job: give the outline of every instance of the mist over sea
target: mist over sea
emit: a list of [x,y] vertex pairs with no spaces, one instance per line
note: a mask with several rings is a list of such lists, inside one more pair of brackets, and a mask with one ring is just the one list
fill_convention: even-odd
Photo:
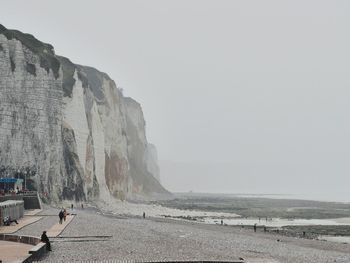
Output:
[[294,200],[292,199],[299,200],[307,200],[327,202],[333,202],[350,203],[350,198],[347,198],[346,194],[342,193],[337,193],[331,192],[322,194],[308,193],[295,194],[265,193],[230,193],[224,192],[220,193],[206,192],[196,193],[198,192],[180,192],[174,193],[175,195],[179,194],[180,195],[187,194],[185,195],[208,196],[224,196],[229,197],[262,198],[283,199]]
[[241,195],[258,197],[288,199],[298,199],[322,201],[337,202],[350,202],[350,193],[348,189],[348,179],[345,179],[344,171],[340,174],[345,180],[339,180],[336,175],[332,175],[338,171],[324,171],[323,174],[319,171],[305,171],[300,167],[288,167],[280,165],[261,165],[257,166],[252,164],[238,165],[227,163],[199,162],[184,162],[160,161],[161,181],[164,186],[170,191],[175,193],[180,192],[186,193],[190,192],[199,193],[220,194]]

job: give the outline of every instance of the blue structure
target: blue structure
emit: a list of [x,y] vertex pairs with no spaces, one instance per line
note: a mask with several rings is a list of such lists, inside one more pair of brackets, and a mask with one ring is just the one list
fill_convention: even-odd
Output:
[[10,178],[0,178],[0,183],[15,183],[18,181],[16,180],[20,180],[22,179]]
[[21,191],[23,188],[23,179],[11,178],[0,178],[0,192],[6,193],[12,190],[14,191],[18,188]]

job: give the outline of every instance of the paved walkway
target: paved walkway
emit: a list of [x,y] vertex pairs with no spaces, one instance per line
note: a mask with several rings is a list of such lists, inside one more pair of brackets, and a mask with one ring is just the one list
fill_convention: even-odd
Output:
[[[0,241],[0,259],[4,263],[12,263],[22,262],[29,256],[28,251],[34,246],[30,245],[21,243],[5,241]],[[42,210],[31,210],[25,212],[25,216],[17,221],[20,224],[13,224],[10,226],[4,226],[0,227],[0,234],[12,234],[16,232],[22,228],[39,220],[42,219],[42,216],[35,216]],[[74,215],[68,215],[65,221],[61,224],[58,223],[53,225],[47,232],[48,237],[55,237],[61,234],[62,232],[74,218]]]
[[74,215],[67,215],[66,220],[61,224],[58,223],[54,225],[48,230],[47,231],[47,236],[50,237],[56,237],[60,234],[62,233],[62,232],[73,219],[74,217]]
[[16,232],[22,228],[39,220],[43,217],[40,216],[24,216],[24,217],[18,220],[18,224],[13,223],[9,226],[1,226],[0,229],[0,234],[11,234]]
[[37,214],[43,210],[41,209],[34,209],[30,210],[26,210],[24,211],[24,215],[32,216]]
[[28,251],[34,246],[30,245],[21,243],[4,241],[0,241],[0,261],[1,259],[3,263],[18,263],[22,262],[29,256]]

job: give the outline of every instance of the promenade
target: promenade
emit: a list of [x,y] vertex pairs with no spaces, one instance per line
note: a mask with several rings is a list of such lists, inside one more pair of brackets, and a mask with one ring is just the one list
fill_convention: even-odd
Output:
[[20,263],[28,257],[28,251],[34,246],[30,245],[21,243],[5,241],[0,241],[0,261],[1,259],[3,263]]
[[[47,231],[48,238],[57,237],[62,232],[73,219],[75,215],[68,215],[65,221],[61,225],[58,222],[58,216],[54,217],[54,215],[46,215],[45,211],[43,216],[39,215],[44,212],[38,209],[36,210],[32,210],[26,211],[24,217],[18,220],[18,224],[13,223],[11,226],[4,226],[0,227],[0,234],[5,234],[24,235],[25,229],[31,229],[31,225],[35,223],[39,225],[41,220],[44,221],[43,218],[50,217],[50,220],[54,218],[57,223],[52,224],[50,228],[39,231],[30,235],[40,238],[43,230]],[[18,262],[22,262],[29,256],[28,251],[35,246],[27,244],[17,242],[5,241],[0,241],[0,259],[3,263]]]
[[18,224],[16,224],[14,223],[9,226],[4,226],[0,227],[0,234],[11,234],[16,232],[22,228],[35,222],[41,219],[43,217],[35,215],[40,212],[42,211],[39,209],[36,210],[30,210],[25,212],[24,217],[18,220]]

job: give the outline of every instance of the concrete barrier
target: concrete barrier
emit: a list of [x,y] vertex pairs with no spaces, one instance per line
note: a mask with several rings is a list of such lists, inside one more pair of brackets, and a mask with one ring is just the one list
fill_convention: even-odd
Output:
[[0,194],[0,202],[4,202],[10,200],[23,200],[24,202],[24,209],[28,210],[31,209],[41,209],[41,201],[39,196],[37,192],[35,191],[30,191],[32,192],[28,192],[19,194],[12,194],[1,196]]
[[1,196],[0,194],[0,202],[4,202],[10,200],[23,200],[23,195],[19,194],[10,194],[12,195],[7,195]]
[[41,209],[41,205],[40,198],[37,192],[32,192],[23,195],[24,207],[26,210],[33,209]]
[[7,200],[9,201],[1,202],[0,205],[0,226],[4,225],[3,224],[3,221],[5,217],[11,217],[11,219],[16,220],[17,220],[22,217],[23,217],[24,213],[24,201],[18,200]]
[[[210,261],[198,261],[194,260],[194,261],[189,260],[187,261],[183,261],[179,260],[179,261],[174,260],[168,261],[152,261],[132,260],[103,260],[99,261],[93,260],[89,261],[88,259],[88,261],[84,261],[82,262],[89,263],[244,263],[244,260],[230,261],[214,261],[216,260]],[[40,263],[48,263],[52,261],[50,261],[40,261]],[[33,263],[39,263],[39,261],[33,261]],[[51,262],[55,262],[57,261],[53,261]]]
[[24,236],[9,234],[0,234],[0,240],[5,241],[17,242],[27,244],[33,245],[34,246],[41,242],[40,238],[31,236]]
[[0,240],[4,241],[17,242],[27,244],[35,246],[28,251],[28,257],[21,263],[30,263],[34,261],[39,260],[46,252],[46,244],[42,242],[41,241],[38,237],[28,236],[24,236],[8,234],[0,234]]
[[28,257],[21,262],[24,263],[32,263],[33,261],[33,256],[32,255],[28,255]]
[[29,253],[32,257],[31,258],[31,260],[39,260],[46,252],[46,244],[42,242],[39,243],[31,249],[30,248]]

